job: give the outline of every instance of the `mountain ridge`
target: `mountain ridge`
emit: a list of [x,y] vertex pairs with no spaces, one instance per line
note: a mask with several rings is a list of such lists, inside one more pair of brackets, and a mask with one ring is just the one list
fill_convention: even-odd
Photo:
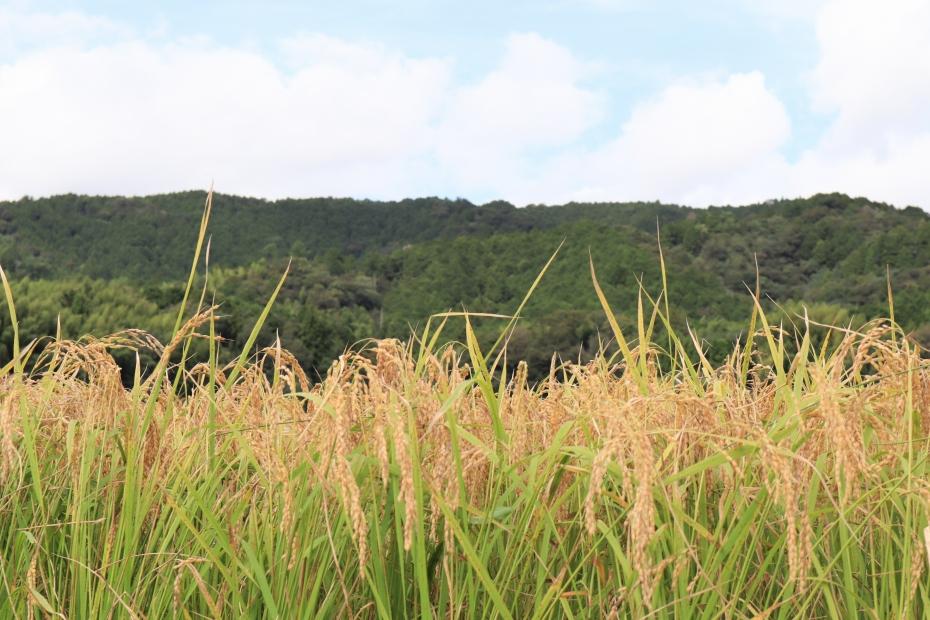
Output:
[[[422,198],[391,202],[320,198],[270,201],[216,193],[210,228],[210,293],[223,303],[227,318],[218,327],[229,340],[242,341],[289,258],[295,263],[263,337],[279,334],[311,368],[324,368],[346,345],[371,336],[406,337],[431,314],[451,309],[512,313],[554,250],[565,245],[528,305],[512,340],[515,354],[530,358],[537,371],[547,364],[553,350],[568,356],[593,347],[606,326],[591,285],[587,261],[590,252],[605,291],[622,319],[634,312],[640,280],[654,295],[661,287],[658,247],[661,240],[676,323],[693,325],[718,360],[739,338],[751,305],[746,286],[755,282],[757,261],[764,302],[788,321],[806,305],[823,320],[862,321],[889,313],[886,276],[890,268],[894,287],[896,318],[923,343],[930,340],[930,215],[922,211],[834,193],[734,207],[693,208],[659,203],[570,203],[565,205],[517,207],[499,200],[478,206],[465,200]],[[193,191],[138,198],[67,195],[0,203],[0,262],[13,280],[25,336],[54,335],[60,313],[66,337],[144,326],[163,338],[188,271],[206,193]],[[10,350],[10,325],[0,322],[0,354]],[[494,325],[481,325],[484,334],[493,332]]]

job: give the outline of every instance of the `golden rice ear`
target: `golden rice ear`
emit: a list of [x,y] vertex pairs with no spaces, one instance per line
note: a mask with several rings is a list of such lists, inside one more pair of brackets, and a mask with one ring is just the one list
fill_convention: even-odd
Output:
[[11,362],[15,377],[22,376],[23,368],[21,357],[19,331],[19,325],[12,290],[5,272],[0,265],[0,282],[2,286],[8,310],[12,332],[12,358]]
[[7,480],[13,473],[21,458],[18,450],[14,442],[14,438],[21,434],[15,421],[14,410],[15,393],[11,390],[0,402],[0,482]]

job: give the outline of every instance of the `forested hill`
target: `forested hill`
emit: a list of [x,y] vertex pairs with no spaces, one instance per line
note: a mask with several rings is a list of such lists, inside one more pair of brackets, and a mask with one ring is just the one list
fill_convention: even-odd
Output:
[[[329,253],[359,255],[373,251],[384,252],[418,242],[468,235],[487,236],[491,234],[545,229],[587,219],[611,226],[625,225],[654,231],[658,218],[669,223],[686,216],[689,210],[669,205],[633,203],[517,208],[506,202],[494,202],[478,207],[466,201],[428,198],[389,202],[328,198],[270,201],[226,195],[215,195],[212,226],[213,256],[220,265],[244,265],[264,257],[300,256],[313,257]],[[172,278],[185,269],[195,238],[206,195],[199,191],[134,198],[67,195],[0,203],[0,260],[23,273],[42,277],[78,273],[94,277]]]
[[[541,368],[555,350],[573,358],[593,346],[603,321],[587,272],[588,251],[593,255],[602,283],[623,318],[635,309],[638,277],[655,292],[660,282],[656,230],[658,224],[669,270],[671,299],[676,321],[690,321],[716,356],[724,355],[744,326],[750,308],[746,285],[755,281],[754,264],[758,257],[763,291],[789,318],[805,304],[823,319],[858,322],[887,313],[886,267],[892,270],[898,319],[922,341],[930,338],[930,219],[920,208],[901,209],[835,193],[749,206],[698,209],[654,203],[578,204],[517,208],[501,201],[484,205],[432,198],[387,202],[321,198],[269,201],[217,194],[211,224],[211,285],[228,316],[221,328],[230,340],[241,341],[290,256],[295,258],[292,274],[268,324],[309,366],[322,367],[347,344],[370,336],[404,335],[431,313],[464,306],[475,311],[509,312],[516,306],[551,253],[564,240],[563,250],[532,300],[513,340],[514,352]],[[164,337],[189,267],[205,194],[188,192],[136,198],[67,195],[0,203],[0,264],[12,276],[25,337],[53,333],[59,312],[66,337],[143,326]],[[12,332],[4,316],[0,336],[0,356],[7,356]]]

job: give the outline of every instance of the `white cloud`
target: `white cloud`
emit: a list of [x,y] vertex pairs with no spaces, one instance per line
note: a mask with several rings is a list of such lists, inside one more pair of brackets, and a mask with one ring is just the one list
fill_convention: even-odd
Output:
[[509,37],[504,56],[499,66],[476,83],[459,88],[454,92],[441,124],[437,149],[439,160],[454,181],[462,187],[474,190],[497,189],[520,180],[532,164],[523,158],[538,150],[563,146],[572,143],[602,119],[605,106],[605,96],[581,86],[580,82],[598,69],[594,66],[579,61],[567,50],[535,34],[520,34]]
[[823,136],[792,163],[785,159],[784,147],[790,140],[790,121],[781,103],[758,72],[666,88],[657,98],[639,103],[615,140],[596,152],[568,154],[543,175],[533,187],[532,199],[660,199],[698,205],[727,203],[736,204],[776,197],[839,191],[903,205],[912,204],[930,209],[930,186],[926,179],[930,156],[930,0],[889,0],[880,4],[866,0],[834,0],[824,5],[816,20],[820,53],[809,79],[811,103],[818,111],[833,116]]
[[889,0],[879,3],[861,0],[846,0],[829,4],[820,15],[817,28],[822,55],[810,79],[814,98],[819,108],[839,115],[828,139],[838,149],[859,146],[877,149],[887,146],[885,142],[899,135],[930,130],[930,0]]
[[[350,41],[320,34],[299,35],[280,42],[275,61],[261,52],[220,46],[208,41],[147,40],[112,22],[76,13],[42,16],[0,11],[0,34],[17,33],[16,53],[7,61],[0,51],[0,198],[71,191],[94,193],[146,193],[205,186],[212,178],[223,191],[269,196],[334,194],[381,198],[452,193],[478,199],[501,197],[521,203],[532,201],[658,199],[692,204],[737,203],[824,191],[840,191],[930,208],[926,169],[930,153],[930,0],[833,0],[821,8],[815,27],[820,48],[808,81],[812,106],[832,119],[822,138],[791,162],[783,155],[793,136],[787,110],[759,70],[677,79],[634,105],[626,120],[608,128],[608,94],[597,87],[603,68],[534,33],[511,35],[496,66],[466,83],[457,80],[455,59],[409,56],[374,42]],[[25,33],[49,44],[24,46]]]
[[398,55],[384,55],[336,40],[322,38],[289,42],[301,61],[288,73],[255,53],[213,46],[154,45],[138,41],[86,49],[60,48],[29,54],[13,63],[0,66],[0,133],[7,148],[0,150],[0,195],[45,194],[62,191],[143,193],[204,186],[214,177],[222,190],[272,196],[338,193],[397,195],[417,193],[415,174],[432,143],[432,118],[448,86],[449,64],[441,60],[414,60]]
[[821,56],[810,78],[813,102],[819,110],[833,113],[835,119],[819,143],[804,154],[792,171],[792,187],[799,192],[831,190],[859,193],[900,204],[918,204],[930,210],[930,186],[927,182],[927,163],[930,157],[930,0],[889,0],[879,3],[862,0],[835,0],[824,7],[816,23]]
[[538,184],[534,200],[544,200],[542,193],[558,194],[559,198],[580,200],[655,199],[700,204],[716,201],[743,200],[751,194],[756,198],[765,198],[765,186],[753,190],[753,183],[759,182],[760,170],[770,174],[781,165],[776,153],[790,135],[790,124],[786,111],[774,94],[767,89],[761,73],[734,74],[724,79],[708,79],[673,84],[654,98],[636,106],[617,137],[601,148],[588,153],[574,153],[553,162],[552,168]]
[[0,135],[16,147],[0,152],[0,197],[63,192],[149,193],[204,185],[214,178],[223,191],[272,196],[330,194],[387,197],[440,193],[452,187],[464,194],[503,191],[530,171],[527,156],[539,149],[555,148],[572,142],[602,117],[604,97],[578,85],[597,68],[576,59],[567,50],[535,34],[511,35],[497,67],[473,83],[457,86],[452,82],[452,60],[437,58],[414,59],[380,46],[316,34],[296,36],[280,43],[285,70],[258,53],[197,42],[157,44],[136,40],[107,45],[60,47],[28,53],[0,69]]
[[713,184],[737,173],[743,168],[755,166],[780,148],[789,137],[790,124],[786,111],[775,95],[766,88],[762,73],[734,74],[723,81],[669,86],[656,100],[638,105],[624,126],[620,138],[607,149],[620,161],[628,165],[632,178],[646,181],[658,191],[670,180],[683,190],[702,184]]

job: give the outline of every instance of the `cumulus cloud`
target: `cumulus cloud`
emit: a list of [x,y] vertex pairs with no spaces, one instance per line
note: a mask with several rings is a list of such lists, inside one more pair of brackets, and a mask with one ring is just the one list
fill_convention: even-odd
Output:
[[463,194],[506,191],[507,184],[527,171],[515,165],[533,149],[556,147],[572,141],[600,118],[605,98],[577,84],[595,68],[535,33],[509,37],[498,66],[473,83],[453,84],[453,60],[442,58],[412,58],[379,45],[311,33],[280,41],[281,64],[256,52],[224,47],[202,41],[155,43],[134,39],[92,46],[77,43],[28,52],[0,68],[0,134],[11,148],[0,150],[0,197],[63,192],[148,193],[203,186],[213,178],[223,191],[274,197],[293,195],[345,195],[395,198],[456,190]]
[[930,12],[930,0],[888,0],[878,3],[861,0],[843,0],[829,3],[820,14],[817,23],[820,58],[810,77],[813,104],[821,111],[832,114],[834,119],[823,137],[815,147],[804,153],[792,170],[792,187],[799,192],[834,190],[858,193],[903,204],[917,204],[930,209],[930,186],[926,181],[926,164],[930,159]]
[[839,114],[830,137],[840,148],[851,143],[873,148],[885,146],[885,141],[899,134],[930,130],[930,116],[927,112],[930,101],[930,3],[926,0],[889,0],[879,3],[862,0],[846,0],[829,4],[820,15],[816,28],[822,54],[810,80],[814,100],[820,109]]
[[592,155],[586,167],[589,171],[591,187],[578,195],[605,199],[624,193],[635,193],[630,197],[647,199],[658,197],[689,203],[726,199],[728,195],[745,199],[747,174],[753,178],[773,164],[773,156],[789,137],[790,123],[783,105],[766,86],[761,72],[730,75],[724,80],[709,80],[671,85],[654,99],[636,106],[617,139]]
[[418,60],[318,37],[288,42],[296,67],[287,73],[257,53],[208,45],[186,44],[157,45],[136,41],[90,48],[58,48],[32,53],[0,69],[0,133],[8,147],[0,150],[0,195],[64,191],[142,193],[203,186],[214,177],[224,190],[271,196],[291,194],[358,193],[404,194],[417,192],[413,174],[432,143],[432,116],[448,88],[449,64],[439,59]]
[[694,204],[765,199],[773,175],[784,175],[784,163],[777,152],[790,136],[790,123],[783,105],[767,87],[760,72],[675,82],[653,97],[636,105],[616,136],[597,149],[570,150],[548,161],[537,179],[521,188],[520,202],[583,200],[648,200],[659,199]]
[[488,191],[519,183],[530,171],[532,163],[525,158],[536,150],[570,145],[603,117],[606,101],[604,95],[583,86],[582,81],[597,70],[596,66],[579,61],[566,49],[535,34],[519,34],[508,38],[505,54],[498,67],[477,82],[456,89],[444,114],[437,141],[438,159],[455,184],[462,189]]
[[[865,0],[834,0],[823,5],[815,22],[820,55],[807,79],[812,109],[831,118],[822,137],[790,161],[783,152],[791,137],[791,122],[783,105],[758,72],[669,86],[655,98],[638,104],[614,141],[594,152],[569,155],[542,179],[534,199],[546,199],[541,193],[579,199],[659,199],[697,205],[750,202],[773,197],[840,191],[904,205],[918,205],[930,210],[930,188],[925,167],[930,158],[930,22],[930,0],[889,0],[880,4]],[[583,185],[557,177],[558,169],[584,181]]]
[[[519,202],[654,199],[700,205],[744,202],[824,191],[840,191],[930,208],[925,168],[930,152],[930,0],[830,0],[819,11],[815,27],[820,50],[807,80],[812,109],[830,119],[821,138],[790,160],[785,153],[792,139],[792,123],[786,108],[760,70],[678,78],[634,104],[623,122],[611,121],[609,94],[597,86],[603,67],[533,32],[508,36],[496,63],[484,73],[462,81],[455,58],[413,57],[375,42],[347,40],[322,34],[301,34],[280,41],[273,54],[218,45],[207,40],[147,39],[106,20],[76,13],[27,15],[0,13],[0,199],[68,191],[136,194],[205,186],[212,178],[223,191],[265,196],[343,195],[384,198],[431,194],[461,195],[479,200],[499,197]],[[48,45],[36,45],[31,34],[43,32]]]

